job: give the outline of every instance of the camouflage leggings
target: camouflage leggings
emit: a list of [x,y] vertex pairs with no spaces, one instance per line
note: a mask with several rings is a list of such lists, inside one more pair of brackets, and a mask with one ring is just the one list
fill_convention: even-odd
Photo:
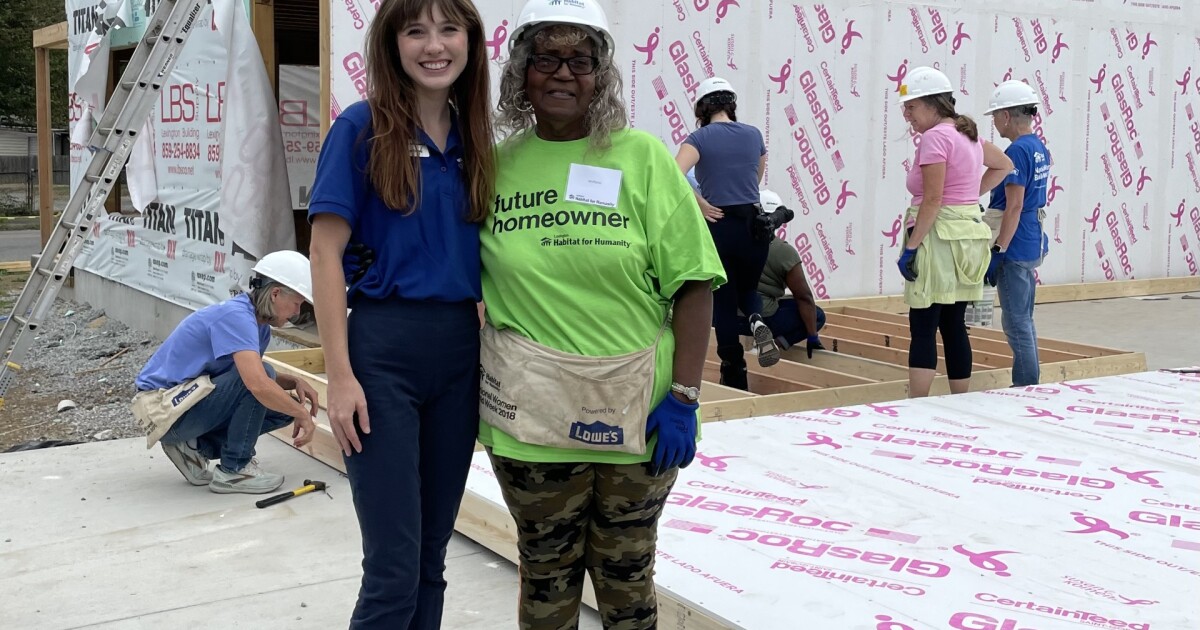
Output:
[[523,630],[569,630],[577,628],[585,571],[591,575],[604,628],[611,630],[643,630],[657,627],[657,603],[653,579],[657,522],[678,472],[675,468],[657,478],[651,475],[646,464],[617,465],[585,463],[529,463],[498,456],[488,451],[505,500],[518,528],[520,592],[519,627]]

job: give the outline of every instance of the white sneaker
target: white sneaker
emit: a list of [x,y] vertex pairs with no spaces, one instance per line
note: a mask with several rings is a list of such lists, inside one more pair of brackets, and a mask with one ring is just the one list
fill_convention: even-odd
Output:
[[755,314],[750,317],[750,324],[758,356],[758,362],[761,367],[771,367],[780,361],[781,354],[771,330],[762,320],[760,315]]
[[284,475],[268,472],[260,468],[256,460],[253,460],[237,472],[227,472],[221,465],[215,468],[209,488],[214,493],[236,493],[259,494],[271,492],[279,488],[284,483]]
[[212,472],[208,471],[209,460],[200,455],[198,451],[186,443],[166,444],[160,442],[162,449],[168,458],[179,470],[190,484],[197,486],[209,485],[213,477]]

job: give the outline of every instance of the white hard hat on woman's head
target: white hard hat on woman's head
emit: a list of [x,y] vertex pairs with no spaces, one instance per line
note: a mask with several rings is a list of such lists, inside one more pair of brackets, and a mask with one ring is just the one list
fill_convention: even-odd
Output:
[[948,77],[940,71],[934,68],[922,66],[909,71],[900,87],[900,103],[904,103],[918,98],[946,93],[952,93],[954,89]]
[[1024,105],[1040,105],[1040,99],[1032,87],[1023,81],[1015,80],[1009,80],[1000,84],[994,91],[988,107],[984,114],[989,115],[1001,110]]
[[296,292],[309,302],[313,303],[313,298],[310,263],[306,257],[298,252],[289,250],[282,250],[267,254],[257,261],[251,270],[259,277],[276,282]]
[[520,40],[531,36],[543,27],[558,24],[565,24],[578,26],[589,32],[602,45],[597,55],[611,55],[614,49],[614,45],[605,11],[596,0],[529,0],[522,9],[509,42],[510,50]]
[[760,204],[765,214],[769,214],[774,212],[779,207],[783,204],[782,199],[778,194],[770,190],[764,189],[760,191]]
[[731,84],[726,80],[722,78],[713,76],[701,82],[697,89],[696,99],[696,103],[698,103],[707,96],[719,92],[727,92],[731,94],[736,102],[737,94]]

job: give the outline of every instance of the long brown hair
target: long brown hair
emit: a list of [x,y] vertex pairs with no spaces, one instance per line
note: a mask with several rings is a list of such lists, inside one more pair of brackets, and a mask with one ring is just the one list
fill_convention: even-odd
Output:
[[974,143],[978,141],[978,132],[977,125],[972,118],[966,115],[958,114],[955,109],[956,100],[951,93],[943,93],[921,98],[934,109],[941,118],[952,118],[955,122],[956,129]]
[[368,167],[371,183],[387,206],[407,212],[415,211],[420,199],[420,174],[418,159],[411,154],[418,125],[415,84],[402,67],[396,38],[401,29],[438,7],[448,20],[463,27],[468,37],[468,59],[464,69],[451,88],[451,102],[455,107],[464,148],[463,166],[467,181],[469,204],[465,219],[471,222],[481,222],[487,217],[490,207],[495,168],[490,110],[490,84],[484,32],[480,15],[470,0],[384,0],[368,29],[365,46],[369,87],[367,99],[371,111],[373,134]]

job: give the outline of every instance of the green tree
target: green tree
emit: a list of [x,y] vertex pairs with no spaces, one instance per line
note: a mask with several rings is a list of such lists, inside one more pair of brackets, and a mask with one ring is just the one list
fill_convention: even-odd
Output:
[[[65,21],[65,0],[0,0],[0,124],[27,126],[32,127],[36,122],[35,55],[32,46],[32,31]],[[57,128],[65,128],[67,124],[68,81],[67,70],[67,54],[65,50],[52,50],[50,56],[51,125]]]

